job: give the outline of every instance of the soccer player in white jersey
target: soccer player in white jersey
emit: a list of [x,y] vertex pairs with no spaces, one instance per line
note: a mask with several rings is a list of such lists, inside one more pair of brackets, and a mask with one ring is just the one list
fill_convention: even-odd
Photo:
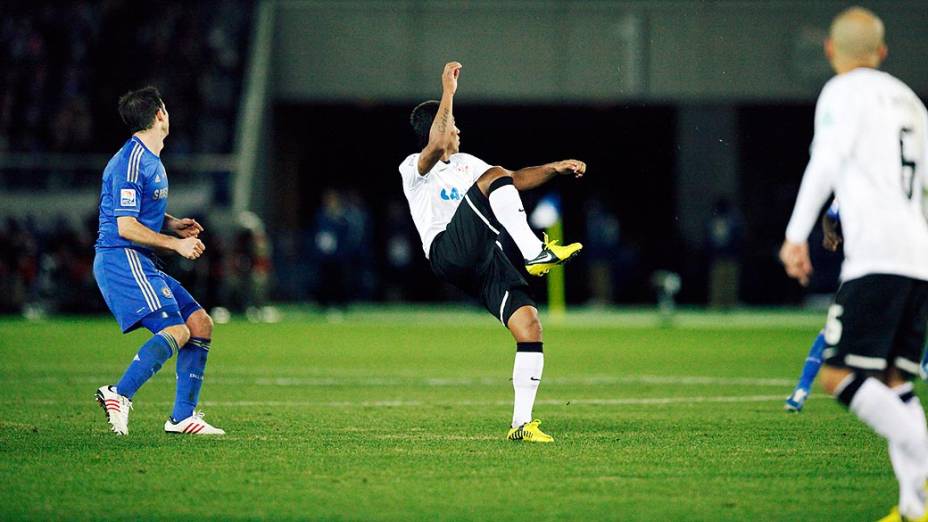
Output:
[[[823,353],[826,345],[824,329],[819,332],[813,343],[804,362],[800,378],[795,388],[785,402],[784,408],[787,412],[794,413],[801,412],[807,399],[811,392],[811,387],[823,363]],[[840,216],[838,202],[836,198],[823,216],[821,223],[823,234],[823,246],[827,251],[836,252],[843,241],[840,228]],[[919,376],[924,379],[928,376],[928,352],[923,351],[922,357],[919,367]]]
[[821,372],[823,387],[877,433],[887,439],[893,469],[899,484],[899,503],[884,520],[928,520],[925,503],[925,482],[928,475],[928,430],[923,409],[910,381],[919,369],[918,362],[925,338],[928,315],[928,224],[923,207],[923,194],[928,176],[928,113],[919,98],[902,81],[876,69],[887,55],[882,21],[869,10],[854,7],[840,13],[834,21],[824,50],[837,75],[824,86],[817,103],[811,156],[779,256],[788,274],[806,285],[812,270],[806,240],[822,207],[832,192],[840,201],[845,257],[841,273],[842,284],[829,311],[825,329],[824,365]]
[[421,152],[409,155],[399,167],[405,194],[426,255],[435,274],[479,301],[510,330],[517,344],[512,380],[514,391],[514,411],[507,439],[528,442],[552,442],[553,438],[539,430],[539,420],[533,420],[532,411],[543,368],[542,327],[525,275],[540,276],[579,253],[582,244],[562,245],[540,240],[529,227],[519,192],[539,186],[558,175],[583,176],[587,167],[582,161],[568,160],[510,171],[498,166],[491,166],[474,156],[459,152],[460,132],[454,122],[453,101],[462,65],[456,61],[445,65],[442,75],[443,92],[440,102],[431,101],[420,104],[412,112],[410,122],[420,142]]

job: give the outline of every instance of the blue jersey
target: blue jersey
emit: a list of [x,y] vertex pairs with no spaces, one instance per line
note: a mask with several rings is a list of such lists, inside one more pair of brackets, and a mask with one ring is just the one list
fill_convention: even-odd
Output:
[[160,158],[150,151],[137,137],[133,136],[123,146],[109,161],[103,173],[102,185],[99,208],[99,225],[96,249],[126,248],[147,249],[120,237],[118,231],[117,218],[121,216],[134,216],[141,224],[156,232],[161,232],[168,201],[168,179]]

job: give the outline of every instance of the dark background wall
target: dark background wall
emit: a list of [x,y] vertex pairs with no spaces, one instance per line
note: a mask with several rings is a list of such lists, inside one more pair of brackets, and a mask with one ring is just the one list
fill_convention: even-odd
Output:
[[[720,195],[711,182],[688,192],[678,191],[678,105],[629,102],[625,104],[511,105],[465,104],[456,107],[456,120],[462,131],[462,149],[491,163],[513,168],[573,157],[589,162],[589,174],[582,180],[562,179],[523,195],[530,210],[546,193],[555,192],[562,196],[566,239],[583,240],[595,231],[586,230],[585,208],[597,199],[620,220],[622,243],[630,257],[621,268],[618,302],[651,302],[650,273],[662,268],[684,275],[683,302],[706,302],[708,255],[701,241],[687,241],[682,235],[679,209],[682,198],[711,202]],[[274,109],[274,162],[270,182],[274,196],[270,221],[280,232],[310,229],[323,192],[330,187],[357,194],[369,210],[374,231],[372,248],[381,259],[385,252],[386,229],[394,225],[389,213],[390,203],[402,206],[405,225],[414,234],[396,167],[416,149],[407,118],[411,105],[279,103]],[[802,294],[785,277],[775,257],[808,155],[814,106],[808,103],[744,104],[733,107],[740,144],[737,155],[737,192],[732,200],[744,218],[746,234],[742,251],[741,300],[755,305],[796,301]],[[568,299],[577,302],[588,298],[586,265],[582,260],[569,269]],[[416,236],[420,299],[435,298],[441,294],[420,253]],[[825,257],[815,287],[827,293],[834,285],[834,262]]]

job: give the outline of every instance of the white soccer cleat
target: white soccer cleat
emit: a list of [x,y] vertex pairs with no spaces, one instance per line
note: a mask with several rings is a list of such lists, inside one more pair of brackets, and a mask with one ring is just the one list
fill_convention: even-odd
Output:
[[128,435],[128,418],[129,412],[132,408],[132,401],[126,397],[118,394],[114,391],[112,386],[102,386],[96,390],[96,400],[103,409],[108,421],[111,426],[111,430],[118,435]]
[[165,422],[164,429],[166,433],[177,434],[200,435],[224,435],[225,431],[215,427],[203,421],[204,412],[194,411],[193,415],[174,424],[170,419]]

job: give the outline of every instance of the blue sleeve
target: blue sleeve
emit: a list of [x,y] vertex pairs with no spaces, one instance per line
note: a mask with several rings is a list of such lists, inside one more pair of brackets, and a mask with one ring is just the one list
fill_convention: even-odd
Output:
[[829,218],[837,222],[840,218],[839,211],[839,207],[837,198],[833,199],[833,200],[826,213]]
[[137,155],[132,154],[128,161],[115,170],[112,177],[113,212],[116,217],[123,216],[129,216],[138,217],[141,210],[141,203],[145,179],[142,170],[141,154]]

